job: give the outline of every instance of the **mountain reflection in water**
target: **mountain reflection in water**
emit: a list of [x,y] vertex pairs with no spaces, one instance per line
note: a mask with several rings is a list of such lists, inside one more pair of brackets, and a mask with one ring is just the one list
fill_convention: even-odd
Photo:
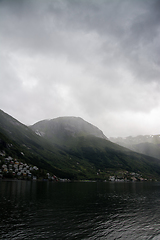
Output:
[[160,239],[160,183],[156,182],[120,183],[102,183],[98,182],[66,183],[40,182],[18,181],[0,181],[0,204],[1,208],[0,215],[0,239],[63,239],[110,239],[127,239],[131,240],[134,239],[138,240],[147,239]]

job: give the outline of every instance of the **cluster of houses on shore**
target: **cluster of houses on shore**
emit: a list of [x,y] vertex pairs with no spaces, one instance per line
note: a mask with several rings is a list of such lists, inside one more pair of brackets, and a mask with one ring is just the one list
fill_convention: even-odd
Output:
[[109,181],[114,182],[122,182],[133,181],[131,182],[140,181],[148,181],[148,180],[152,181],[152,179],[143,178],[141,174],[133,172],[130,173],[127,171],[123,172],[121,172],[118,176],[118,174],[110,176],[109,179]]
[[[12,158],[11,156],[5,157],[5,152],[0,152],[0,154],[3,158],[3,160],[0,160],[0,178],[12,178],[28,180],[37,180],[38,173],[39,169],[37,166],[33,166],[29,164],[25,163],[22,162]],[[51,180],[57,180],[57,177],[48,173],[47,172],[45,178]]]

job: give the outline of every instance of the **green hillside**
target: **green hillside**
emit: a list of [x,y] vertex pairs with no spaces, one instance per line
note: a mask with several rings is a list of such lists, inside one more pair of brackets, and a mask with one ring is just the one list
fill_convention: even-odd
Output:
[[[68,177],[73,178],[73,175],[68,172],[65,171],[65,163],[63,167],[63,162],[67,162],[63,160],[65,155],[66,155],[63,151],[55,146],[51,145],[47,140],[42,138],[36,134],[29,128],[1,110],[0,111],[0,141],[7,145],[11,143],[14,146],[10,148],[8,148],[8,155],[10,152],[10,156],[14,157],[14,152],[13,147],[16,149],[17,155],[15,155],[15,157],[22,158],[21,152],[25,153],[24,154],[23,158],[27,163],[31,163],[36,165],[41,168],[45,169],[51,172],[52,172],[60,177]],[[60,170],[58,167],[60,161],[61,162],[61,166]],[[1,144],[1,148],[0,150],[4,148]],[[62,167],[64,171],[61,169]]]
[[16,156],[17,158],[21,158],[28,163],[33,164],[50,172],[62,178],[79,179],[100,179],[104,180],[109,178],[109,176],[119,172],[127,171],[128,172],[135,172],[151,178],[160,178],[160,161],[154,158],[139,154],[111,142],[105,137],[101,130],[80,118],[70,117],[59,118],[55,120],[48,120],[42,121],[29,128],[2,111],[0,111],[0,150],[6,149],[11,156]]

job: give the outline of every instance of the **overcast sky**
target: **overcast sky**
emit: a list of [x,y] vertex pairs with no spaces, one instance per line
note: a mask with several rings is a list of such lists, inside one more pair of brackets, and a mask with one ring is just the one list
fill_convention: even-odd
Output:
[[143,134],[160,134],[160,0],[34,0],[0,0],[0,108],[24,124],[29,125],[43,119],[50,119],[62,116],[79,116],[101,129],[107,137],[136,135]]

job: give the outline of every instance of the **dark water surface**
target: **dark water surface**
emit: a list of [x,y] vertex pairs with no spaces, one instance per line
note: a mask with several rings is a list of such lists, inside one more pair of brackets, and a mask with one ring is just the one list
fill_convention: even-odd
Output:
[[160,239],[160,183],[144,182],[146,183],[102,183],[98,182],[92,183],[65,183],[16,181],[0,181],[0,239],[70,239],[68,240],[77,239],[107,239],[111,240],[116,239],[135,239],[139,240],[148,239],[152,239],[156,240]]

